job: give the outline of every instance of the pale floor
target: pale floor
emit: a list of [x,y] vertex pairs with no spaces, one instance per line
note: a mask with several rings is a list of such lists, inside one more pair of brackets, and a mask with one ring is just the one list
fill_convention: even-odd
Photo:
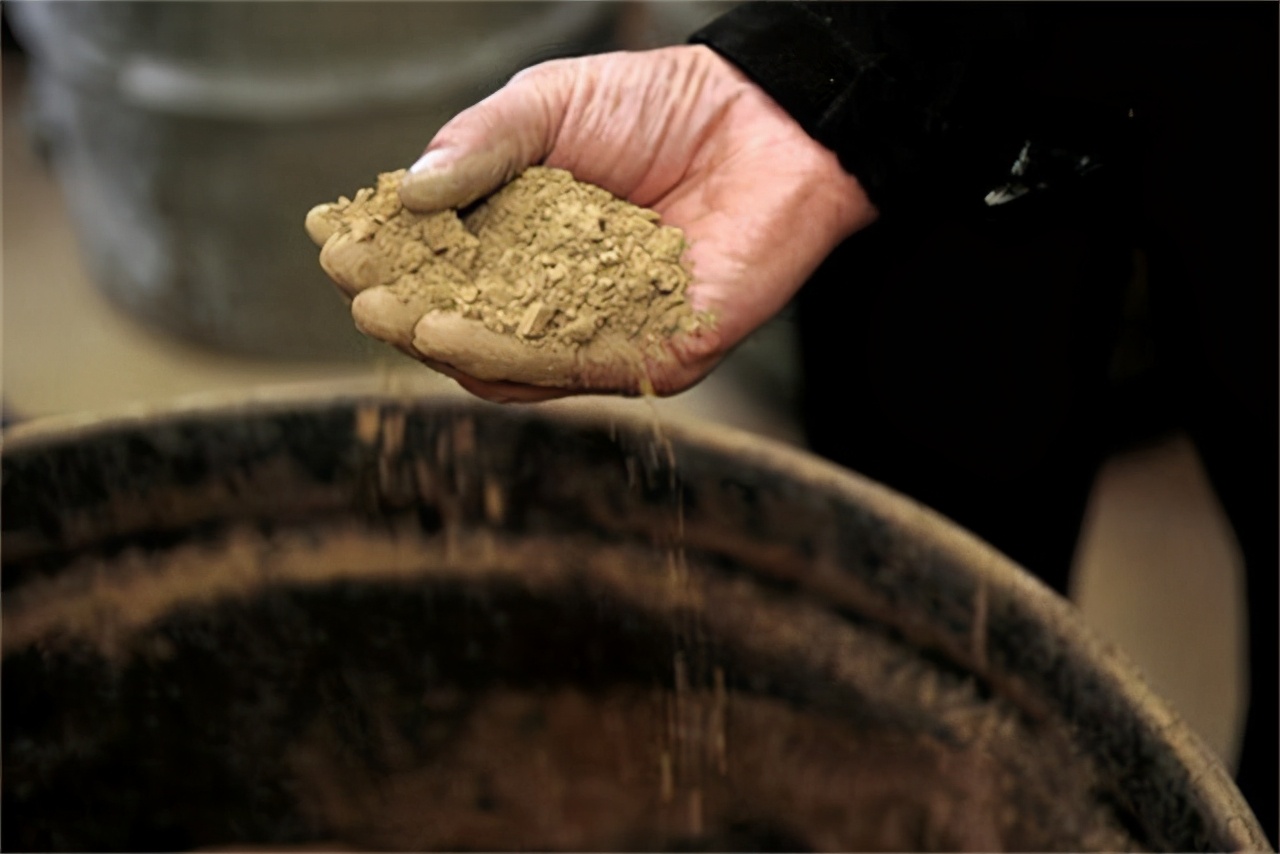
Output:
[[[397,356],[371,348],[367,364],[283,364],[228,356],[194,348],[147,330],[106,303],[83,272],[60,192],[28,146],[20,120],[21,71],[6,61],[3,85],[3,216],[2,391],[7,405],[20,417],[102,412],[133,404],[160,403],[184,395],[216,393],[241,394],[275,385],[346,379],[435,393],[460,394],[452,383]],[[1241,571],[1236,547],[1190,442],[1180,438],[1110,460],[1098,480],[1078,557],[1076,599],[1094,627],[1136,659],[1149,678],[1218,753],[1234,761],[1243,697]],[[777,387],[761,389],[760,376],[786,379],[786,324],[773,327],[693,392],[663,402],[616,402],[617,406],[658,412],[664,419],[702,419],[726,423],[788,442],[801,442],[797,422],[777,402]]]

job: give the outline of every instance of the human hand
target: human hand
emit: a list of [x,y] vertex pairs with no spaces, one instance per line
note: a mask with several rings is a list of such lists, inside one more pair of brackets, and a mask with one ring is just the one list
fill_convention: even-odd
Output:
[[498,188],[534,163],[557,167],[661,215],[663,223],[683,229],[689,245],[684,257],[693,272],[687,295],[695,311],[711,313],[715,323],[665,341],[659,349],[642,353],[640,377],[635,359],[610,359],[609,352],[577,354],[569,364],[553,366],[568,381],[553,387],[472,374],[468,357],[479,341],[514,362],[534,355],[457,315],[405,313],[403,305],[376,286],[355,295],[352,311],[359,326],[403,343],[401,349],[450,376],[474,394],[496,401],[531,401],[584,392],[673,394],[695,385],[735,346],[783,307],[836,244],[874,220],[877,213],[856,179],[843,170],[834,154],[807,135],[787,113],[731,64],[703,46],[684,46],[637,53],[616,53],[544,63],[518,74],[502,89],[444,125],[400,186],[401,202],[419,213],[465,206]]

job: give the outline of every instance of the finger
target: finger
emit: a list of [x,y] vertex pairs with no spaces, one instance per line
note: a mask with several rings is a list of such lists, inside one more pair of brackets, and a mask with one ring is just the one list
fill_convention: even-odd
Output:
[[400,186],[400,199],[406,207],[422,213],[464,207],[510,181],[526,167],[541,162],[550,151],[567,107],[573,74],[571,62],[553,61],[525,70],[491,96],[454,117],[436,135],[421,158],[407,172]]
[[533,346],[514,336],[496,333],[477,322],[452,314],[435,312],[424,315],[415,326],[413,347],[427,357],[445,363],[474,379],[492,383],[500,382],[579,391],[593,390],[634,394],[650,386],[645,369],[645,361],[635,350],[624,343],[597,341],[578,349]]
[[305,231],[317,246],[323,247],[330,237],[339,230],[341,223],[338,206],[330,203],[314,206],[308,213],[305,220]]
[[549,387],[573,387],[577,373],[577,365],[573,353],[563,350],[533,347],[513,336],[493,332],[480,323],[455,314],[432,312],[422,316],[415,325],[413,347],[426,356],[447,364],[474,379],[489,382],[508,382]]
[[390,283],[392,278],[390,261],[368,240],[359,240],[350,233],[340,233],[330,236],[320,251],[320,266],[350,299],[366,289]]
[[571,394],[568,390],[524,385],[506,382],[487,382],[468,375],[445,363],[426,357],[413,347],[415,325],[427,309],[428,301],[424,299],[403,300],[385,287],[374,287],[359,293],[352,302],[351,309],[355,325],[363,333],[392,345],[401,351],[440,373],[453,379],[472,394],[496,402],[532,402],[546,400]]
[[666,343],[666,352],[659,358],[650,360],[648,372],[652,380],[652,392],[659,396],[668,396],[687,390],[702,380],[726,355],[720,330],[715,321],[707,320],[694,331],[678,333]]
[[466,391],[476,396],[494,403],[533,403],[570,396],[579,393],[569,389],[542,387],[509,382],[490,382],[477,379],[466,374],[447,364],[419,355],[419,360],[425,365],[454,380]]
[[511,383],[487,383],[462,376],[456,379],[462,387],[472,394],[491,402],[507,404],[514,403],[537,403],[571,396],[583,393],[574,390],[538,387]]
[[352,317],[357,328],[365,334],[396,346],[413,355],[417,354],[413,349],[414,329],[418,319],[429,309],[429,300],[422,298],[402,299],[384,286],[376,286],[357,293],[351,304]]

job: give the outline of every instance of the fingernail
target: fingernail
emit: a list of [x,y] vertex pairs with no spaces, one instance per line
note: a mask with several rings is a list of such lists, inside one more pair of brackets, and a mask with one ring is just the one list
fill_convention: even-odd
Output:
[[475,157],[467,158],[446,157],[442,153],[430,152],[418,161],[402,181],[399,189],[401,201],[412,210],[430,212],[466,206],[490,189],[487,183],[476,178]]
[[448,149],[435,149],[425,153],[408,169],[408,173],[414,175],[441,168],[446,165],[448,160],[453,159]]
[[465,169],[460,169],[459,165],[465,165],[465,158],[459,159],[455,152],[442,149],[427,152],[412,165],[402,180],[399,190],[401,201],[410,209],[422,212],[431,212],[460,207],[471,200],[467,189],[470,182]]

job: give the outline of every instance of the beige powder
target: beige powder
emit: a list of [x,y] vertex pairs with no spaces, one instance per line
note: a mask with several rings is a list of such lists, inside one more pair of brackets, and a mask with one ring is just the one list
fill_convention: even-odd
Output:
[[632,205],[557,168],[532,167],[463,216],[453,210],[423,215],[404,209],[397,194],[403,171],[379,175],[376,188],[361,189],[354,198],[316,207],[307,216],[307,231],[319,245],[332,241],[366,244],[375,250],[358,252],[358,270],[346,272],[354,291],[382,284],[403,303],[421,310],[455,313],[538,350],[572,351],[603,339],[620,341],[644,353],[680,333],[689,333],[710,322],[708,316],[696,314],[685,297],[690,275],[680,258],[686,244],[680,229],[660,224],[658,213]]

